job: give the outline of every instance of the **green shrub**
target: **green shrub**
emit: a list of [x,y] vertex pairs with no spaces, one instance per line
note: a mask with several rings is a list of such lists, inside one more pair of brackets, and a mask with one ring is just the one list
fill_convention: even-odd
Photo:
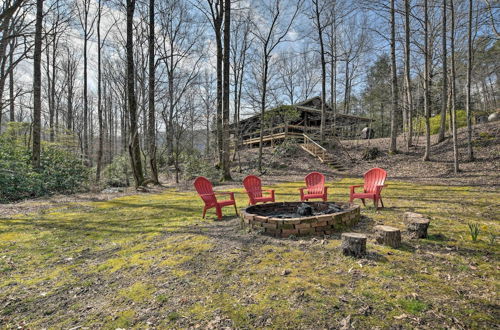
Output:
[[[430,118],[430,128],[431,134],[435,134],[439,133],[440,123],[442,115],[438,114]],[[466,114],[465,110],[457,110],[456,113],[457,128],[465,127],[467,125],[467,121]],[[425,131],[425,117],[419,117],[414,122],[414,130],[419,131],[423,134]],[[449,113],[447,113],[446,120],[446,129],[449,129],[450,120],[449,117]]]
[[114,158],[111,163],[104,168],[103,173],[104,181],[107,186],[114,187],[124,187],[129,186],[130,182],[132,179],[132,173],[129,159],[128,155],[124,153]]
[[183,175],[186,180],[191,180],[199,176],[203,176],[213,181],[220,179],[221,175],[220,169],[216,168],[210,161],[205,159],[198,151],[194,150],[190,152],[186,152],[181,155],[181,161],[182,165],[181,167]]
[[58,193],[72,193],[84,189],[89,177],[89,171],[75,154],[67,150],[66,147],[55,143],[43,143],[40,164],[40,168],[36,170],[31,166],[31,150],[22,137],[13,135],[9,130],[0,136],[0,203],[8,202]]
[[282,143],[276,146],[273,151],[273,158],[276,157],[288,157],[286,158],[294,157],[297,153],[299,149],[299,148],[296,141],[292,139],[285,139]]

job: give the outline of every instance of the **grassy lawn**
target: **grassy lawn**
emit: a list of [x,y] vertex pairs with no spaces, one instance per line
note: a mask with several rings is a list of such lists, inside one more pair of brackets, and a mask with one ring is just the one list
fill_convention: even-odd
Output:
[[[158,195],[144,194],[119,198],[106,202],[67,205],[38,214],[0,219],[0,328],[69,328],[78,326],[94,328],[137,328],[156,327],[186,328],[190,327],[281,328],[319,328],[344,326],[358,328],[389,327],[395,325],[424,328],[492,328],[498,325],[499,243],[490,241],[490,233],[499,233],[499,215],[500,195],[497,191],[468,187],[426,186],[401,182],[390,182],[383,194],[386,208],[377,212],[371,207],[362,209],[363,220],[353,231],[370,233],[373,226],[382,223],[403,228],[402,216],[405,211],[415,211],[431,217],[430,238],[422,240],[409,240],[403,236],[404,244],[400,249],[393,249],[368,242],[370,254],[365,260],[341,256],[339,237],[296,240],[270,238],[243,230],[231,207],[223,209],[226,216],[222,222],[215,221],[214,211],[210,211],[207,220],[201,220],[202,203],[194,192],[177,193],[172,190]],[[351,178],[334,183],[330,200],[348,200],[348,186],[362,182]],[[297,201],[299,183],[275,185],[278,200]],[[469,222],[481,224],[478,242],[471,241],[468,226]],[[247,199],[240,188],[236,195],[239,207],[246,206]]]

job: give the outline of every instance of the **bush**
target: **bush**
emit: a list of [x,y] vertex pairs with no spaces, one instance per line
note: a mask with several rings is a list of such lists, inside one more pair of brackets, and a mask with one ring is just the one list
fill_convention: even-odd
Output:
[[186,180],[191,180],[199,176],[203,176],[207,178],[212,181],[220,180],[221,174],[220,170],[215,167],[211,162],[205,159],[199,152],[195,150],[195,151],[183,153],[181,159],[183,175]]
[[297,142],[292,139],[286,139],[280,144],[275,147],[273,151],[273,157],[294,157],[297,153],[299,149]]
[[53,143],[43,143],[42,148],[40,168],[36,170],[31,166],[31,150],[22,139],[13,136],[11,131],[8,131],[0,136],[0,202],[5,203],[27,198],[39,197],[56,193],[72,193],[84,189],[89,177],[89,172],[78,157],[69,151],[65,150],[63,146]]
[[[442,115],[438,114],[430,118],[430,128],[431,134],[438,134],[440,126],[441,116]],[[457,110],[456,115],[457,129],[463,127],[467,126],[467,119],[465,110]],[[414,123],[414,131],[420,131],[421,134],[425,133],[425,118],[420,116]],[[446,120],[446,128],[448,131],[450,122],[449,113],[447,113]]]
[[127,154],[121,154],[113,159],[113,161],[109,165],[105,167],[103,173],[104,181],[107,186],[114,187],[124,187],[129,186],[132,175],[130,163],[129,159]]
[[380,156],[381,154],[380,150],[376,147],[372,147],[364,150],[362,157],[363,160],[373,160]]

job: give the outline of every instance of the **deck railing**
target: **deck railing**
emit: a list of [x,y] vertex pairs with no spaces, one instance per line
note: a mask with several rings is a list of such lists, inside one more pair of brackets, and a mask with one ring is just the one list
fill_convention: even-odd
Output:
[[303,145],[306,150],[307,151],[311,154],[315,156],[320,158],[321,161],[325,161],[327,159],[328,151],[322,146],[316,142],[310,137],[304,133],[303,134]]

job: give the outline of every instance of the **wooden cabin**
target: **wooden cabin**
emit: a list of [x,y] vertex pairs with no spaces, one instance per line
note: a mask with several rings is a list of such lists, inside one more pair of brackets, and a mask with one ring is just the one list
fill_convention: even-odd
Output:
[[[272,144],[288,138],[292,138],[300,140],[305,139],[316,141],[320,141],[321,109],[322,98],[318,97],[314,97],[305,101],[291,105],[280,106],[272,109],[266,110],[264,116],[264,131],[263,142]],[[333,111],[330,106],[325,103],[326,113],[326,118],[325,135],[327,142],[335,137],[342,139],[351,139],[358,138],[363,128],[370,125],[371,119],[354,115],[338,114],[334,115]],[[240,121],[239,125],[232,124],[230,129],[234,132],[239,131],[239,135],[242,139],[241,144],[249,146],[255,146],[259,144],[260,140],[260,135],[261,115],[257,114]]]

